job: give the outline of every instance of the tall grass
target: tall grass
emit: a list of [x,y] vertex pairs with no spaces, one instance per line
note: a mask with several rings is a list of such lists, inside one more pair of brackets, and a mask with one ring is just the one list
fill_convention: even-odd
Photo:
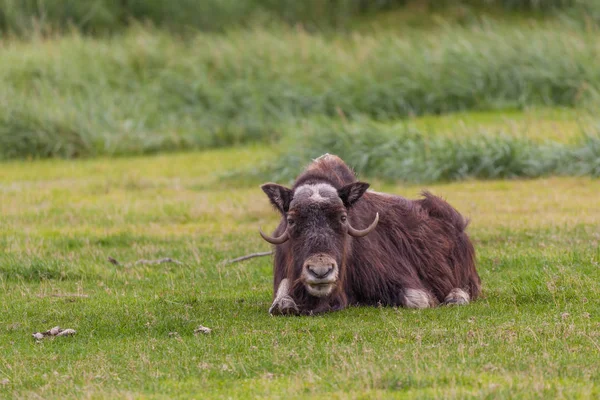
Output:
[[561,10],[577,10],[595,0],[438,0],[434,1],[414,0],[345,0],[341,1],[331,0],[182,0],[175,1],[165,0],[0,0],[0,31],[26,36],[34,32],[57,32],[74,27],[83,32],[92,34],[117,32],[136,22],[150,22],[155,26],[177,31],[191,28],[207,31],[221,31],[235,27],[248,26],[255,23],[267,23],[275,21],[283,21],[292,25],[300,23],[308,28],[333,29],[348,27],[359,16],[412,4],[430,11],[439,11],[449,6],[485,8],[491,6],[504,9],[544,11]]
[[0,48],[0,158],[61,156],[66,157],[150,153],[158,151],[222,146],[253,141],[267,141],[281,137],[283,126],[300,119],[342,115],[351,120],[360,116],[382,121],[411,115],[434,114],[464,110],[517,109],[533,105],[576,106],[597,98],[600,90],[600,45],[595,35],[548,29],[512,29],[491,26],[477,29],[449,28],[441,32],[398,36],[392,34],[360,35],[330,38],[294,30],[232,32],[226,35],[197,34],[189,41],[158,31],[137,28],[120,37],[94,39],[74,33],[66,37],[25,42],[7,41]]
[[500,132],[483,132],[462,137],[451,137],[428,134],[399,124],[391,126],[367,122],[355,123],[325,121],[303,123],[303,135],[290,137],[283,145],[283,150],[276,164],[262,168],[261,177],[278,181],[288,181],[293,179],[309,161],[325,153],[332,153],[341,157],[360,174],[394,181],[421,182],[453,181],[471,178],[488,179],[511,178],[531,178],[550,175],[577,175],[600,176],[600,129],[593,129],[583,132],[577,141],[567,144],[548,141],[541,143],[517,135]]
[[175,1],[163,0],[0,0],[0,30],[26,36],[33,31],[52,32],[61,31],[70,26],[75,27],[85,33],[100,33],[117,32],[136,22],[149,22],[156,26],[178,31],[188,28],[210,31],[222,31],[227,28],[247,26],[251,23],[275,21],[285,21],[292,24],[301,23],[314,27],[337,27],[342,26],[358,15],[404,5],[407,0],[346,0],[342,1],[320,0],[297,1],[293,0],[182,0]]

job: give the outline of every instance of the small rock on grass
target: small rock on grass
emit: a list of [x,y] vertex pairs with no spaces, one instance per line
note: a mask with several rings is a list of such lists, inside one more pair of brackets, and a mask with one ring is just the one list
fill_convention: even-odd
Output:
[[71,336],[76,334],[76,331],[73,329],[63,329],[58,326],[56,326],[45,332],[37,332],[32,334],[33,338],[37,340],[41,340],[45,338],[45,337],[64,336]]
[[61,331],[55,336],[71,336],[76,334],[76,331],[73,329],[66,329]]
[[203,334],[207,334],[211,333],[212,329],[208,328],[209,327],[205,327],[201,325],[194,330],[194,334],[197,335],[201,333]]

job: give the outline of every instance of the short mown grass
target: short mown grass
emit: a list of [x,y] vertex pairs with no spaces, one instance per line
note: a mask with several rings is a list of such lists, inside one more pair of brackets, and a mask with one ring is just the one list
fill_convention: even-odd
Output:
[[[316,317],[273,318],[267,315],[272,293],[271,260],[264,258],[223,266],[221,261],[270,247],[257,236],[258,227],[272,228],[278,219],[255,180],[231,182],[220,178],[229,168],[246,169],[274,156],[272,147],[255,147],[150,157],[69,161],[56,160],[3,163],[0,173],[0,396],[10,398],[139,398],[258,398],[598,398],[600,341],[600,266],[600,181],[585,177],[439,184],[427,187],[449,201],[472,220],[469,231],[476,246],[484,296],[470,306],[419,310],[387,308],[355,308]],[[57,325],[78,330],[76,337],[35,342],[30,334]],[[123,262],[172,256],[184,264],[115,266],[107,261],[109,255]],[[389,184],[373,180],[373,189],[415,197],[422,186]],[[214,329],[210,335],[194,336],[193,329],[201,324]]]

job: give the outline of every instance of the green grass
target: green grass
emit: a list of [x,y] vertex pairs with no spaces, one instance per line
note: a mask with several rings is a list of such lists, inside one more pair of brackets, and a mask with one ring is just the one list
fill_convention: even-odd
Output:
[[290,24],[303,23],[316,28],[328,29],[344,27],[359,16],[372,14],[378,11],[400,7],[407,0],[384,0],[371,4],[362,0],[348,0],[343,2],[316,0],[305,1],[300,3],[293,0],[247,0],[243,2],[228,0],[181,0],[175,3],[164,0],[132,0],[126,1],[104,0],[25,0],[17,2],[10,0],[1,0],[0,5],[0,30],[21,35],[26,35],[36,32],[61,31],[70,25],[86,33],[101,34],[118,32],[135,22],[149,22],[155,25],[179,32],[189,29],[196,29],[208,31],[222,31],[228,28],[247,26],[252,23],[261,22],[285,21]]
[[[469,229],[478,252],[478,264],[484,287],[484,298],[466,307],[413,310],[386,308],[354,308],[317,317],[270,318],[267,314],[272,295],[271,262],[266,258],[225,266],[220,261],[270,247],[258,237],[257,227],[275,227],[277,217],[255,181],[224,182],[218,177],[229,168],[248,168],[274,156],[272,147],[255,147],[150,157],[69,161],[53,160],[3,163],[0,172],[0,397],[13,398],[174,398],[482,398],[598,398],[600,338],[599,266],[600,181],[587,178],[555,178],[530,181],[467,182],[428,186],[472,219]],[[78,330],[77,336],[35,343],[30,334],[57,325]],[[170,256],[185,263],[121,267],[106,262],[107,255],[124,262]],[[374,188],[414,197],[422,187],[373,182]],[[214,329],[210,335],[194,336],[192,332],[199,323]]]
[[[310,29],[329,30],[345,29],[365,20],[369,21],[384,16],[397,14],[389,11],[397,11],[412,21],[420,20],[419,24],[438,19],[442,13],[460,22],[481,14],[489,14],[502,17],[513,16],[512,11],[531,13],[537,16],[559,12],[574,12],[580,19],[582,10],[586,10],[593,6],[593,0],[543,0],[512,0],[486,1],[483,7],[478,1],[462,0],[428,2],[420,0],[379,0],[375,2],[360,0],[333,1],[327,0],[308,0],[301,2],[290,0],[247,0],[242,2],[229,0],[180,0],[176,3],[165,0],[130,0],[126,1],[106,0],[0,0],[0,31],[25,36],[39,33],[58,32],[72,27],[89,34],[102,34],[119,32],[137,21],[149,22],[157,26],[179,32],[191,29],[222,32],[233,27],[242,27],[260,22],[264,24],[273,23],[302,24]],[[492,7],[492,12],[485,12]]]
[[[573,135],[573,127],[577,122],[567,120],[556,122],[549,120],[528,127],[528,122],[519,120],[522,115],[511,121],[510,114],[505,116],[506,122],[499,124],[492,119],[479,129],[471,126],[474,121],[490,118],[489,114],[478,115],[468,114],[466,120],[453,117],[444,117],[433,123],[436,119],[424,118],[407,123],[379,124],[366,120],[356,122],[323,120],[306,121],[291,129],[280,147],[280,154],[276,163],[267,161],[254,169],[241,171],[241,175],[262,175],[266,171],[280,180],[292,180],[305,162],[328,152],[338,154],[353,165],[357,173],[395,181],[420,182],[452,181],[472,178],[485,179],[536,177],[554,175],[583,175],[600,176],[600,136],[597,126],[586,127],[581,123],[578,135]],[[550,130],[544,130],[555,124],[560,140],[551,140]],[[539,136],[540,128],[549,137],[544,139]],[[443,127],[441,132],[430,129],[435,126]],[[430,128],[419,129],[419,125]]]
[[[375,15],[352,2],[186,1],[174,6],[166,1],[0,1],[0,30],[11,33],[0,41],[0,161],[0,175],[0,398],[585,398],[599,398],[600,308],[598,282],[600,278],[600,181],[586,177],[600,174],[600,145],[595,112],[600,85],[595,14],[589,13],[588,27],[529,1],[498,0],[488,15],[467,0],[450,7],[413,2],[406,8]],[[256,234],[259,226],[271,229],[278,220],[258,186],[263,180],[289,180],[311,158],[326,151],[339,153],[379,190],[415,197],[423,187],[395,182],[549,175],[587,175],[529,180],[439,183],[427,186],[472,219],[469,231],[476,246],[485,295],[467,307],[424,310],[357,308],[311,318],[272,318],[267,313],[272,294],[272,265],[268,257],[225,266],[221,261],[270,247]],[[77,336],[35,343],[30,334],[56,326],[77,329]],[[136,260],[172,257],[184,264],[129,265]],[[515,5],[530,10],[525,14],[496,14]],[[200,323],[213,329],[211,335],[192,335]],[[551,3],[579,16],[581,11],[556,0]],[[139,25],[141,19],[172,32]],[[53,157],[87,159],[72,161],[38,159]],[[109,255],[127,265],[109,264]],[[221,34],[186,31],[191,27]],[[376,2],[384,7],[401,2]]]
[[595,114],[592,110],[561,108],[527,108],[523,110],[513,110],[473,112],[460,112],[442,115],[417,117],[402,121],[386,122],[381,125],[388,128],[400,127],[457,139],[474,136],[486,132],[493,134],[501,133],[505,135],[517,138],[526,138],[538,143],[542,143],[550,140],[566,144],[574,144],[583,132],[592,132],[596,124]]
[[[252,29],[219,35],[199,33],[184,38],[149,28],[137,27],[115,37],[95,38],[73,33],[62,37],[38,38],[29,41],[11,40],[0,42],[0,152],[0,159],[57,157],[70,158],[101,156],[151,154],[158,152],[209,148],[278,140],[299,121],[328,118],[387,123],[416,116],[472,111],[522,110],[539,107],[579,108],[597,103],[600,88],[599,47],[595,31],[581,32],[560,24],[518,24],[493,22],[465,28],[453,25],[434,30],[410,29],[401,34],[390,31],[331,35],[309,33],[299,28]],[[549,128],[547,135],[556,136]]]

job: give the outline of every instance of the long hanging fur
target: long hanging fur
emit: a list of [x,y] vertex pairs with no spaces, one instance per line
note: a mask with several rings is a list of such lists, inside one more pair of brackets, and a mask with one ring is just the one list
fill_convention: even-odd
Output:
[[[274,261],[274,292],[283,278],[288,278],[292,283],[292,296],[303,312],[313,313],[344,308],[349,304],[366,305],[406,305],[406,288],[419,288],[425,290],[436,304],[443,303],[445,298],[455,287],[463,290],[473,299],[477,298],[481,290],[480,280],[475,267],[475,251],[465,229],[469,223],[460,213],[442,199],[426,191],[420,200],[410,200],[399,196],[367,191],[348,211],[348,219],[353,226],[367,227],[373,220],[375,214],[379,213],[380,221],[376,229],[365,237],[357,238],[348,236],[343,249],[343,259],[336,291],[326,298],[317,298],[310,296],[299,282],[299,272],[295,266],[290,242],[276,246]],[[338,189],[357,180],[353,171],[338,157],[328,155],[315,160],[297,179],[292,190],[304,184],[327,183]],[[278,236],[286,230],[286,221],[284,217],[273,235]]]

